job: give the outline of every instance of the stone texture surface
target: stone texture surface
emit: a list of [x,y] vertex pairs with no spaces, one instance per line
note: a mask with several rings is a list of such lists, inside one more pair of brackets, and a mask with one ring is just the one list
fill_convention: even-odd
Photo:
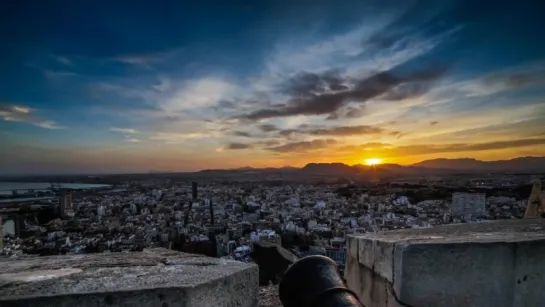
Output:
[[259,288],[259,306],[257,307],[281,307],[283,306],[280,300],[278,290],[279,292],[279,286],[277,285],[270,285],[266,286],[263,286]]
[[57,306],[136,306],[185,307],[200,306],[229,306],[252,307],[257,306],[258,292],[258,266],[233,261],[176,252],[164,249],[147,249],[142,252],[126,253],[110,253],[40,257],[22,257],[11,259],[0,259],[0,306],[38,306],[42,307]]
[[431,228],[396,231],[351,236],[348,241],[349,255],[345,272],[348,286],[355,291],[366,306],[449,306],[506,306],[545,306],[545,219],[522,219],[468,224],[448,225]]

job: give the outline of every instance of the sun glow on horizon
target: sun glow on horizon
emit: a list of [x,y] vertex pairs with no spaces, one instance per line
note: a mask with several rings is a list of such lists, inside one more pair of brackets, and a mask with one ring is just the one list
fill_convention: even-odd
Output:
[[382,159],[376,158],[368,158],[370,159],[365,159],[365,164],[369,166],[372,166],[377,165],[382,163]]

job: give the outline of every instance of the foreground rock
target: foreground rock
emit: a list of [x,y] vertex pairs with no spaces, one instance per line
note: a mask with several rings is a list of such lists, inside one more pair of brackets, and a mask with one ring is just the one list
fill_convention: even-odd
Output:
[[142,252],[128,253],[110,253],[40,257],[20,257],[13,259],[0,259],[0,306],[31,306],[50,307],[77,306],[81,307],[94,306],[159,306],[166,307],[183,306],[187,307],[216,306],[230,306],[253,307],[258,305],[258,269],[256,265],[171,251],[164,249],[147,249]]
[[435,306],[439,307],[474,306],[514,307],[523,306],[543,306],[545,301],[545,257],[545,219],[524,219],[468,224],[448,225],[439,227],[350,236],[348,244],[349,253],[347,261],[346,276],[348,286],[357,294],[364,305],[376,307],[383,306]]

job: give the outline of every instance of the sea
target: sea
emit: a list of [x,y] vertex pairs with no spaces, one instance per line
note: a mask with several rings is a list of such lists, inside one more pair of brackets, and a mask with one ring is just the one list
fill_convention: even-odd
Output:
[[[0,195],[11,195],[13,190],[15,190],[21,193],[27,192],[28,190],[41,191],[48,191],[51,187],[51,182],[0,182]],[[71,183],[54,183],[55,187],[70,189],[78,190],[79,189],[85,189],[104,188],[111,187],[111,185],[103,184],[93,184]]]

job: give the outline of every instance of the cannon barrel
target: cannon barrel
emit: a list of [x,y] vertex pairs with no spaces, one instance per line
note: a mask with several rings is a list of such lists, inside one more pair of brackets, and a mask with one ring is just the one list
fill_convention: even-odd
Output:
[[334,261],[328,257],[322,256],[310,256],[301,259],[294,263],[285,273],[279,285],[279,293],[280,299],[284,307],[364,307],[353,292],[347,288]]

